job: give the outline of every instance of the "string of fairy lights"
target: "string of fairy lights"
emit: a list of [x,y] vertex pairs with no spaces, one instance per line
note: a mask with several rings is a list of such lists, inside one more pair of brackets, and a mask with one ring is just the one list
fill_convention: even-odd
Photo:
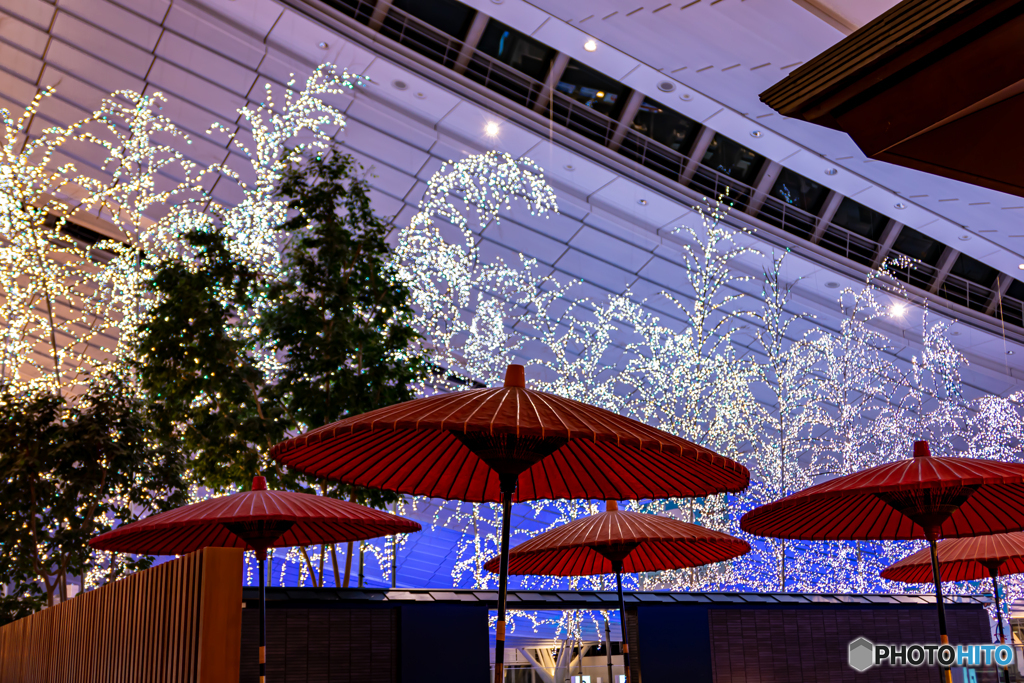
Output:
[[[418,212],[399,234],[393,260],[414,301],[415,323],[431,361],[460,377],[495,385],[510,362],[528,362],[537,388],[614,410],[701,443],[751,466],[755,483],[741,495],[627,503],[627,509],[670,515],[736,534],[741,512],[804,487],[820,476],[849,472],[903,456],[911,436],[928,437],[939,450],[1006,459],[1024,441],[1023,394],[966,399],[959,370],[966,362],[948,338],[948,326],[918,307],[924,337],[909,361],[897,360],[894,342],[878,328],[897,314],[892,301],[909,299],[886,268],[839,295],[840,325],[828,331],[794,308],[783,256],[758,254],[744,233],[726,224],[730,200],[709,201],[694,214],[700,220],[675,231],[680,278],[676,291],[645,299],[630,291],[601,297],[579,295],[580,284],[523,255],[514,262],[486,257],[481,248],[485,233],[516,209],[540,219],[558,212],[555,195],[535,162],[492,151],[447,164],[431,178]],[[234,130],[214,124],[207,134],[222,137],[232,161],[202,166],[186,153],[191,138],[161,113],[164,97],[119,90],[84,120],[26,139],[30,123],[51,91],[43,90],[19,118],[4,110],[0,171],[0,317],[4,326],[0,364],[7,379],[69,395],[102,369],[130,375],[131,352],[141,318],[155,302],[143,287],[159,261],[183,257],[181,235],[215,226],[227,232],[232,255],[273,279],[282,266],[273,228],[285,218],[285,202],[273,194],[286,166],[303,155],[328,150],[345,117],[327,101],[365,83],[365,79],[323,64],[302,84],[291,83],[280,98],[268,84],[263,103],[238,110],[245,124]],[[629,577],[631,587],[683,590],[907,590],[878,580],[878,569],[914,550],[906,543],[789,544],[753,539],[753,553],[721,566]],[[498,509],[492,505],[446,504],[434,512],[434,524],[460,529],[452,585],[494,587],[480,560],[496,555]],[[598,511],[590,501],[540,501],[516,507],[539,531]],[[63,220],[99,216],[120,229],[121,239],[84,247],[62,232]],[[278,582],[297,566],[300,583],[310,578],[300,551],[276,552]],[[565,616],[557,626],[570,635],[605,617],[597,612]],[[99,169],[77,170],[83,145],[101,149],[106,159]],[[367,543],[367,553],[387,577],[394,548]],[[757,258],[765,264],[760,293],[737,263]],[[253,340],[255,316],[245,316],[234,329],[240,339]],[[566,580],[532,577],[524,586],[563,587]],[[605,588],[605,576],[570,580],[578,587]],[[263,353],[258,360],[272,376],[276,366],[272,353]],[[1007,581],[1008,603],[1022,593],[1022,583]],[[427,501],[409,500],[399,512],[421,510]],[[87,586],[103,580],[99,569],[83,578]],[[977,589],[957,583],[950,592]]]

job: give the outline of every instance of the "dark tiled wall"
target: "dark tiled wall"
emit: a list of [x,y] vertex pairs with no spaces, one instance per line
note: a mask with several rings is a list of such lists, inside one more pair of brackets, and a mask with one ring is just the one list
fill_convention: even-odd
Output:
[[[861,635],[876,643],[938,643],[937,615],[934,609],[912,608],[867,609],[843,608],[759,609],[709,609],[713,676],[714,683],[817,683],[825,681],[859,683],[935,683],[939,678],[936,669],[929,667],[879,667],[860,674],[849,668],[847,661],[848,644]],[[990,643],[991,639],[987,616],[981,608],[953,608],[946,611],[952,643]],[[980,672],[979,681],[996,681],[993,671]]]
[[[321,609],[285,608],[267,610],[267,680],[280,683],[398,683],[398,610],[394,608],[372,609]],[[258,610],[246,608],[243,612],[240,683],[258,683]]]

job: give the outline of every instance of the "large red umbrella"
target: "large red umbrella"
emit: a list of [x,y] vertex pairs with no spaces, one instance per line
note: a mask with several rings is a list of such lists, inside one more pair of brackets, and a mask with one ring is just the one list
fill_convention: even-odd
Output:
[[913,458],[881,465],[822,483],[753,510],[742,517],[741,528],[750,533],[778,538],[812,540],[928,540],[936,589],[940,636],[943,643],[948,642],[936,548],[937,539],[985,535],[1024,529],[1024,463],[954,457],[931,457],[927,441],[914,443]]
[[260,595],[260,681],[265,680],[265,579],[264,564],[268,548],[345,542],[418,531],[422,528],[420,524],[382,511],[327,497],[286,491],[267,491],[265,477],[255,476],[250,491],[210,499],[155,515],[119,527],[90,540],[90,545],[99,550],[155,555],[183,554],[207,547],[229,547],[255,550],[258,559]]
[[[608,501],[604,512],[580,518],[536,536],[510,550],[508,561],[508,573],[519,575],[585,576],[615,573],[622,629],[624,661],[628,681],[630,668],[627,638],[625,634],[625,608],[622,587],[622,573],[644,572],[695,567],[722,561],[742,555],[750,550],[749,544],[730,535],[671,518],[619,510],[617,501]],[[499,571],[500,557],[495,557],[484,565],[489,572]]]
[[[1024,573],[1024,532],[991,535],[944,540],[937,544],[937,555],[942,558],[939,564],[941,581],[952,582],[977,580],[990,577],[993,585],[1000,641],[1006,643],[1000,603],[998,576]],[[881,577],[889,580],[910,583],[928,583],[934,581],[930,550],[923,549],[890,566],[881,572]],[[1010,675],[1004,670],[1007,681]]]
[[[526,389],[524,366],[510,365],[503,387],[454,392],[410,401],[342,420],[276,445],[271,454],[280,461],[303,472],[357,485],[413,494],[475,502],[502,502],[501,556],[507,559],[511,504],[515,500],[571,498],[632,499],[706,495],[741,490],[749,484],[749,472],[743,466],[695,444],[617,414],[562,397]],[[503,681],[504,640],[507,564],[500,569],[495,682]]]

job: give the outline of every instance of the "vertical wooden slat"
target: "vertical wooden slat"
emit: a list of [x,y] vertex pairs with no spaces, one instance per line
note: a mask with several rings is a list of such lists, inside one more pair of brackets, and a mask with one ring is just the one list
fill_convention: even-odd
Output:
[[220,683],[224,681],[237,681],[239,677],[241,638],[241,612],[243,569],[243,550],[234,548],[208,548],[203,551],[199,634],[198,683]]
[[113,582],[0,628],[0,683],[147,683],[155,680],[170,683],[202,683],[238,680],[241,636],[242,551],[234,549],[206,549]]

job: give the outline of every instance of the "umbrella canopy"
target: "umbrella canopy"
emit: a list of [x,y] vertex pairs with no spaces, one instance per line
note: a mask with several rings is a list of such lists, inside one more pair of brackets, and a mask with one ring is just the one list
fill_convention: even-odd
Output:
[[[608,501],[604,512],[578,519],[536,536],[512,549],[508,555],[508,573],[565,576],[578,576],[615,573],[623,638],[623,651],[627,682],[631,680],[629,652],[625,631],[625,607],[622,586],[622,573],[664,570],[699,566],[729,559],[747,553],[751,548],[746,542],[723,533],[671,518],[619,510],[617,501]],[[490,560],[484,566],[488,571],[497,572],[501,567],[502,556]]]
[[[750,550],[749,544],[733,536],[668,517],[619,510],[611,500],[606,511],[578,519],[534,537],[511,549],[509,561],[509,574],[580,576],[614,573],[616,561],[621,563],[621,571],[628,573],[665,570],[699,566],[722,561],[744,554]],[[484,565],[488,571],[497,572],[500,558],[494,558]]]
[[1023,530],[1024,526],[1024,463],[954,457],[931,457],[927,442],[919,441],[914,446],[914,457],[874,467],[813,486],[775,502],[757,508],[741,517],[741,528],[749,533],[780,538],[811,540],[901,540],[924,539],[932,532],[936,538],[964,537]]
[[[927,539],[938,613],[940,641],[948,643],[936,539],[976,536],[1024,530],[1024,463],[1010,463],[993,460],[950,457],[932,457],[926,441],[914,442],[913,458],[884,464],[813,486],[775,502],[756,508],[741,518],[741,528],[749,533],[780,538],[811,540],[894,540]],[[951,683],[951,673],[945,669],[942,680]]]
[[255,477],[252,490],[210,499],[145,518],[119,527],[89,541],[95,549],[157,555],[184,554],[206,547],[234,547],[258,550],[279,547],[345,542],[418,531],[422,528],[420,524],[382,511],[327,497],[286,491],[267,490],[264,477]]
[[418,531],[422,528],[420,524],[379,510],[332,498],[295,492],[267,490],[265,477],[255,476],[250,491],[210,499],[154,515],[119,527],[90,540],[90,546],[100,550],[159,555],[188,553],[206,547],[234,547],[256,550],[259,567],[258,573],[260,592],[259,641],[260,682],[265,681],[265,634],[266,610],[264,565],[267,548],[345,542]]
[[406,402],[341,420],[276,445],[271,452],[276,459],[303,472],[365,487],[471,502],[501,502],[501,475],[519,478],[516,500],[590,498],[631,499],[705,495],[742,490],[750,483],[747,468],[691,442],[614,413],[562,397],[525,388],[524,367],[509,366],[504,387],[452,392]]
[[[993,590],[1000,642],[1005,642],[998,576],[1015,574],[1024,572],[1024,532],[1011,533],[943,540],[935,545],[936,553],[934,560],[929,547],[905,558],[882,571],[879,576],[889,580],[910,583],[926,583],[935,581],[935,563],[939,557],[938,574],[942,581],[951,582],[992,578]],[[1003,681],[1009,683],[1009,671],[1004,668],[1002,672]]]
[[[949,582],[978,580],[995,576],[1024,573],[1024,532],[1015,532],[1003,534],[945,540],[936,544],[940,558],[940,575],[942,580]],[[933,580],[930,552],[926,547],[881,571],[881,577],[889,580],[910,583],[927,583]]]
[[411,494],[475,502],[502,502],[501,554],[494,678],[495,683],[503,683],[508,544],[512,500],[587,498],[609,499],[696,496],[743,490],[749,483],[749,472],[741,465],[690,442],[622,416],[572,400],[526,388],[524,366],[509,365],[503,387],[447,393],[390,406],[341,420],[276,445],[270,453],[279,461],[306,473],[352,484]]

